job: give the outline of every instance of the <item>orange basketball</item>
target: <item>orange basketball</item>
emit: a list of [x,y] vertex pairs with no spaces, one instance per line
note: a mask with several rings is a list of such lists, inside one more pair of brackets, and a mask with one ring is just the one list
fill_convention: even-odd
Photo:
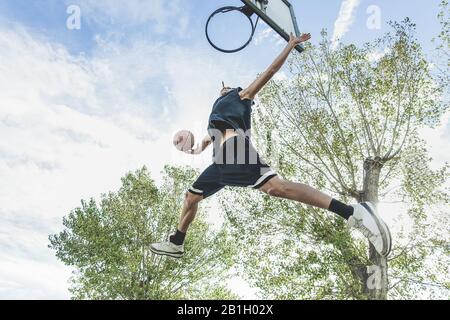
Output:
[[194,145],[194,136],[190,131],[186,130],[183,130],[176,133],[173,139],[173,143],[176,148],[180,151],[186,152],[192,149]]

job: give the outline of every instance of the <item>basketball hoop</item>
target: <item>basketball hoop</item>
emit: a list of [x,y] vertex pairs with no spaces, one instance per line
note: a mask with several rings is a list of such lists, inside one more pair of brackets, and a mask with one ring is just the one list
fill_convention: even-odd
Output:
[[[212,13],[208,19],[206,24],[205,31],[206,37],[210,45],[217,50],[224,53],[235,53],[240,51],[246,48],[250,43],[253,39],[258,24],[259,18],[258,16],[255,24],[251,17],[254,13],[252,9],[246,5],[241,7],[231,6],[226,6],[218,9]],[[214,43],[212,41],[209,34],[209,25],[211,21],[216,15],[228,13],[233,11],[238,11],[245,15],[248,19],[250,23],[252,30],[251,34],[248,40],[245,44],[238,48],[234,49],[227,49],[221,48]]]
[[[248,46],[253,39],[259,20],[262,19],[271,29],[288,42],[292,33],[295,36],[299,37],[301,33],[299,29],[294,9],[289,0],[240,0],[245,4],[242,7],[230,6],[223,7],[213,12],[207,21],[205,31],[207,40],[212,47],[219,51],[226,53],[234,53],[242,50]],[[225,49],[220,47],[211,40],[209,30],[211,20],[217,15],[231,12],[233,11],[237,11],[245,15],[248,19],[251,25],[252,31],[249,39],[244,45],[236,49]],[[297,45],[295,49],[300,53],[304,51],[303,45]],[[252,19],[253,14],[258,15],[255,24]]]

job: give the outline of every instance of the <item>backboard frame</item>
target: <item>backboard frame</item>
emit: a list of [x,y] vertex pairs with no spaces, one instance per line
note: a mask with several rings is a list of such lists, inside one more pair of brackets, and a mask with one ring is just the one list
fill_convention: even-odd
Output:
[[[272,19],[263,11],[259,7],[255,5],[253,1],[259,1],[257,0],[240,0],[247,6],[265,22],[279,34],[283,38],[288,42],[291,36],[286,32]],[[285,0],[281,0],[288,6],[293,20],[294,27],[296,34],[296,36],[300,36],[300,31],[298,25],[297,19],[294,10],[293,5],[289,1]],[[304,50],[304,46],[299,45],[295,49],[301,54]]]

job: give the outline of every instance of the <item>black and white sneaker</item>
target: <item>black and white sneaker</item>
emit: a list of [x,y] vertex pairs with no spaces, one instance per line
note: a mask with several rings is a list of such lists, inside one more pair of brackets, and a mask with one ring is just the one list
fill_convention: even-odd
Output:
[[348,221],[348,226],[356,229],[366,236],[373,245],[378,253],[386,258],[391,253],[392,240],[389,228],[377,213],[377,212],[373,205],[370,202],[360,203],[361,204],[352,205],[354,212]]
[[169,256],[175,258],[179,258],[183,257],[184,253],[184,245],[177,245],[173,243],[170,240],[170,235],[169,238],[166,242],[156,243],[150,245],[150,251],[154,253],[154,254],[161,255]]

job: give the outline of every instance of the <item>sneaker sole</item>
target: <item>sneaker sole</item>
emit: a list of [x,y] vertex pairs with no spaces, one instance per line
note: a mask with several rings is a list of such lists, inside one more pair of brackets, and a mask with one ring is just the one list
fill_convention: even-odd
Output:
[[383,256],[384,257],[388,257],[391,251],[392,244],[392,240],[390,231],[388,226],[387,225],[380,216],[379,216],[374,208],[371,203],[367,202],[363,203],[360,204],[371,214],[375,221],[378,227],[382,233],[382,238],[385,245],[386,250],[385,250],[379,254]]
[[369,203],[369,204],[372,208],[376,217],[378,218],[380,222],[383,227],[386,234],[387,239],[388,247],[386,254],[385,253],[384,257],[388,257],[390,255],[392,248],[392,238],[391,234],[390,229],[383,219],[379,216],[377,212],[373,207],[371,203]]
[[386,255],[384,256],[387,257],[390,255],[392,247],[392,238],[390,230],[386,223],[382,220],[382,223],[385,228],[387,231],[388,241],[389,247]]
[[155,254],[159,255],[170,256],[168,257],[178,258],[182,258],[184,255],[184,253],[174,253],[163,251],[158,250],[151,247],[150,246],[150,251]]

